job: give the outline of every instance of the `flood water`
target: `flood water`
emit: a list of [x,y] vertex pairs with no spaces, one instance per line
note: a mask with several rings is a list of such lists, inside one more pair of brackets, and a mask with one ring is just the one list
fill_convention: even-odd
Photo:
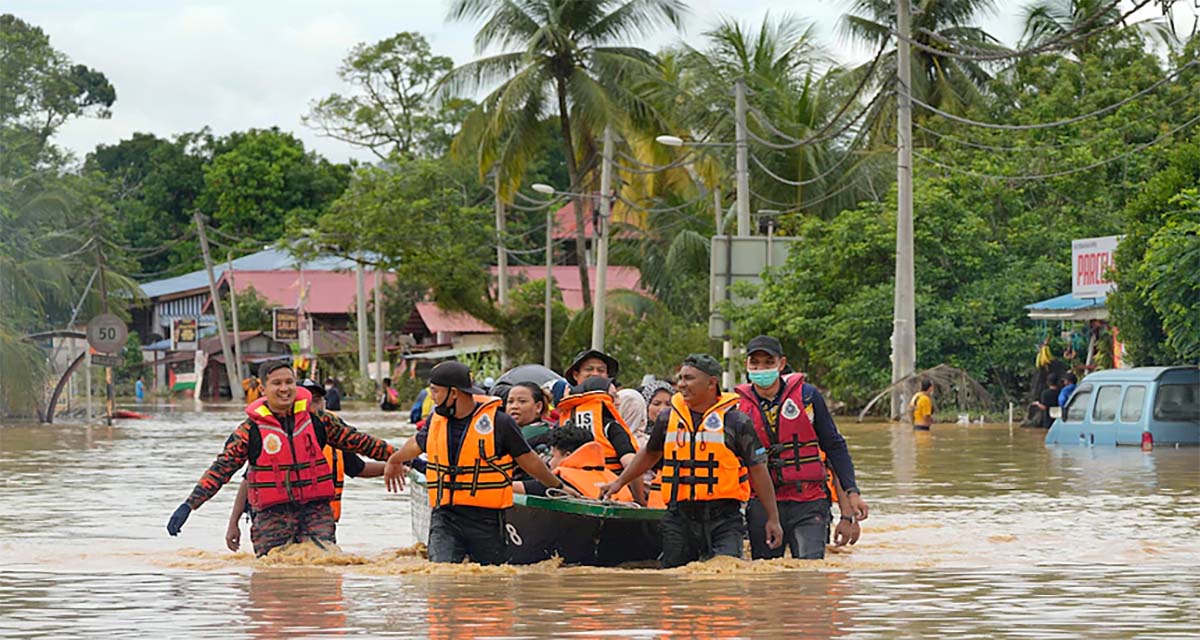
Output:
[[[255,638],[348,635],[430,638],[632,637],[857,638],[936,637],[1196,637],[1200,630],[1200,451],[1193,449],[1046,448],[1042,432],[997,425],[938,425],[932,433],[914,433],[898,425],[842,423],[871,512],[856,548],[823,561],[742,562],[721,559],[674,570],[562,568],[550,563],[528,567],[433,566],[413,554],[407,497],[386,494],[381,479],[348,480],[338,538],[345,555],[324,559],[304,548],[260,561],[249,555],[249,525],[243,522],[243,553],[224,549],[224,531],[235,490],[227,488],[191,517],[178,539],[169,537],[163,527],[240,419],[234,406],[153,408],[154,419],[121,421],[114,427],[0,425],[0,637],[131,636]],[[398,443],[412,431],[393,414],[352,409],[342,414],[350,424]]]

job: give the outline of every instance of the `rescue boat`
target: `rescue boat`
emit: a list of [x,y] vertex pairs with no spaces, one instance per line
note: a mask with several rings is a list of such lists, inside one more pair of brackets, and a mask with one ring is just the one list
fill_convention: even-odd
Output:
[[[545,497],[517,494],[506,516],[510,564],[531,564],[559,557],[566,565],[615,566],[622,564],[655,561],[661,553],[660,522],[666,509],[643,508],[625,503],[605,502],[567,497]],[[414,472],[409,475],[413,535],[419,541],[428,544],[431,509],[424,475]]]

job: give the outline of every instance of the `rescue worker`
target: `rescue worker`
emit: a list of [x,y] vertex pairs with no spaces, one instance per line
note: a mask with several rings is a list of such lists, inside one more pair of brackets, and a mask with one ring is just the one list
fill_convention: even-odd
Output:
[[335,495],[332,471],[321,450],[327,445],[378,460],[386,460],[395,450],[387,442],[357,431],[330,415],[311,411],[311,393],[297,387],[292,369],[286,361],[271,361],[260,366],[259,377],[265,381],[265,396],[246,407],[247,417],[227,440],[222,452],[203,475],[185,502],[174,511],[167,525],[168,534],[176,536],[191,513],[215,495],[245,463],[250,462],[248,500],[255,514],[250,537],[255,553],[260,556],[279,546],[308,539],[318,542],[336,542],[335,523],[330,502]]
[[[564,397],[557,406],[561,426],[572,426],[591,431],[594,439],[604,451],[604,465],[615,474],[619,473],[633,461],[638,449],[631,430],[622,418],[615,405],[616,388],[607,377],[591,376],[572,388],[571,394]],[[632,492],[642,502],[644,494],[642,479],[637,477],[633,482]]]
[[663,549],[661,561],[663,567],[673,567],[719,555],[741,558],[745,529],[741,511],[741,504],[749,499],[751,486],[762,499],[767,516],[764,526],[766,542],[772,549],[780,545],[782,533],[771,480],[766,467],[766,456],[749,416],[737,409],[738,396],[720,390],[721,365],[708,354],[693,354],[683,360],[670,410],[659,414],[647,444],[615,481],[602,488],[601,499],[613,496],[625,485],[644,474],[659,460],[663,460],[662,497],[668,509],[661,522]]
[[257,400],[263,396],[263,385],[260,378],[252,375],[242,380],[241,384],[244,390],[245,399],[247,403],[251,403]]
[[431,513],[428,551],[431,562],[458,563],[467,557],[480,564],[501,564],[507,561],[505,510],[513,504],[511,472],[518,466],[548,487],[562,488],[563,484],[530,449],[512,418],[500,411],[500,399],[478,394],[466,365],[449,360],[433,367],[430,380],[430,392],[435,402],[435,409],[426,429],[418,432],[389,458],[384,479],[389,491],[398,492],[403,489],[404,464],[423,453],[427,453],[426,476]]
[[910,399],[909,409],[913,430],[929,431],[934,422],[933,418],[934,408],[932,397],[934,386],[933,382],[924,378],[920,382],[920,390]]
[[[345,477],[378,477],[383,475],[385,463],[377,461],[364,461],[355,453],[346,453],[327,444],[322,451],[332,471],[335,494],[330,503],[335,523],[340,521],[342,497]],[[239,522],[241,515],[247,512],[246,507],[248,491],[248,484],[245,477],[240,486],[232,508],[225,538],[227,547],[234,552],[239,551],[241,532]],[[308,391],[312,396],[312,414],[326,414],[339,421],[340,417],[328,409],[326,394],[327,387],[323,387],[310,379],[306,379],[297,386]]]
[[[756,336],[747,345],[746,367],[750,383],[737,386],[739,409],[750,416],[759,439],[765,444],[776,506],[783,529],[783,538],[793,557],[800,559],[822,559],[829,536],[832,498],[837,497],[842,516],[836,531],[835,543],[856,543],[859,533],[858,520],[866,518],[868,509],[856,485],[854,467],[844,439],[838,430],[820,392],[799,372],[784,377],[780,374],[787,365],[780,342],[771,336]],[[768,545],[764,527],[770,516],[766,497],[756,491],[746,509],[752,559],[783,557],[784,545],[774,548]],[[833,470],[835,478],[844,494],[831,495],[826,460]]]
[[565,372],[564,376],[570,385],[574,386],[579,384],[591,377],[603,377],[611,380],[617,378],[619,371],[619,364],[616,359],[598,350],[590,349],[579,353]]
[[[584,429],[569,426],[553,429],[549,434],[550,459],[547,465],[558,477],[586,498],[599,499],[601,488],[618,477],[605,467],[603,450],[593,439],[592,433]],[[514,481],[514,493],[544,496],[547,488],[537,480]],[[627,487],[614,496],[617,501],[633,502],[633,496]]]

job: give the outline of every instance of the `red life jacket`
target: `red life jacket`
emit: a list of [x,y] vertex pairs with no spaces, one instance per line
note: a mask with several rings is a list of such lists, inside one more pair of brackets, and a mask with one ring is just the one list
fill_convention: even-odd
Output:
[[286,431],[267,405],[264,397],[246,407],[246,413],[260,433],[262,444],[258,457],[251,461],[248,476],[248,499],[253,509],[260,510],[284,503],[304,503],[335,498],[333,475],[318,441],[308,408],[312,395],[306,390],[297,387],[293,408],[294,424],[291,434]]
[[796,373],[782,378],[783,396],[779,409],[777,434],[770,431],[751,383],[737,385],[736,390],[740,397],[739,409],[751,417],[760,440],[768,449],[768,467],[775,488],[777,501],[807,502],[831,497],[826,486],[827,474],[817,436],[811,421],[811,405],[806,405],[802,394],[804,374]]

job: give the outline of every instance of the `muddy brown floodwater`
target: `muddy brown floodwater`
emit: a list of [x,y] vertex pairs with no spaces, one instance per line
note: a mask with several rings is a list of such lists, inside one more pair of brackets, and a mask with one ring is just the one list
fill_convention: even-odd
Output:
[[[407,496],[388,495],[380,480],[348,480],[337,556],[302,546],[262,560],[224,549],[223,534],[234,491],[228,488],[192,515],[179,538],[166,536],[164,523],[215,455],[239,418],[234,407],[151,406],[152,420],[120,421],[115,427],[0,425],[0,637],[322,637],[348,635],[430,638],[632,637],[853,638],[940,637],[1196,637],[1200,632],[1200,450],[1160,448],[1151,453],[1127,449],[1043,446],[1044,432],[997,425],[938,425],[932,433],[915,433],[896,425],[842,422],[872,514],[855,549],[820,561],[741,562],[727,559],[672,570],[572,568],[550,562],[527,567],[433,566],[418,556],[410,530]],[[342,415],[359,428],[399,443],[412,429],[396,415],[351,408]]]

